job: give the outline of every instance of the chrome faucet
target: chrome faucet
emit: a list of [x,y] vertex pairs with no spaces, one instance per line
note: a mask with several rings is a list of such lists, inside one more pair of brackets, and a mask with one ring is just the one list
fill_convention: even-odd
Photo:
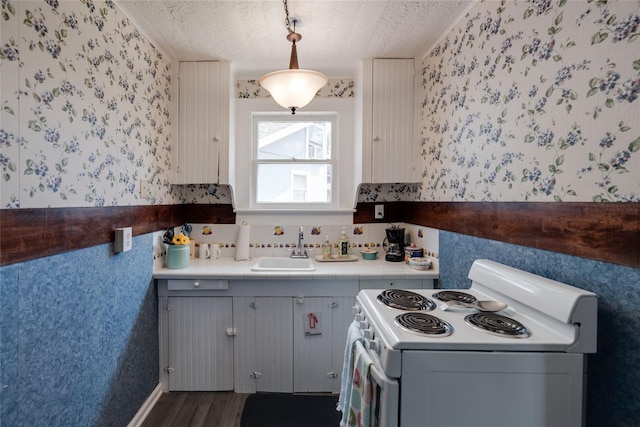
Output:
[[299,230],[298,243],[297,248],[294,249],[291,254],[291,258],[308,258],[308,255],[306,249],[303,249],[302,241],[304,238],[304,230],[302,226],[301,226]]

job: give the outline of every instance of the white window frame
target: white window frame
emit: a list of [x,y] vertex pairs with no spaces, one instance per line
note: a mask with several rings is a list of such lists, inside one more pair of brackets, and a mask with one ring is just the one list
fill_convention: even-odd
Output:
[[[250,209],[283,210],[335,210],[338,206],[337,190],[338,176],[338,149],[339,139],[338,112],[311,113],[297,112],[295,116],[287,112],[267,113],[254,112],[252,116],[252,138],[251,151],[252,167],[250,199]],[[259,121],[276,121],[299,122],[326,121],[331,123],[331,159],[310,159],[290,161],[286,160],[263,160],[257,158],[258,146],[257,130]],[[266,203],[257,201],[257,177],[259,164],[331,164],[331,183],[330,194],[331,200],[327,202],[302,202],[280,203],[270,202]]]

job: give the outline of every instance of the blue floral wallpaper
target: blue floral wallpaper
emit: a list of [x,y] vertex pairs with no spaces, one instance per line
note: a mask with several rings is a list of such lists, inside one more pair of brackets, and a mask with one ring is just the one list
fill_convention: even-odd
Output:
[[[355,83],[352,79],[329,79],[326,85],[320,89],[315,97],[330,98],[353,98],[355,93],[354,91]],[[236,97],[241,99],[256,98],[269,98],[270,94],[259,85],[258,80],[254,79],[250,80],[236,80]]]
[[581,1],[516,0],[479,2],[423,60],[422,79],[421,141],[424,166],[421,200],[454,201],[553,201],[640,202],[640,128],[638,122],[640,107],[640,4],[637,0],[621,1],[591,0]]
[[[0,147],[0,163],[2,171],[0,205],[5,208],[130,205],[172,203],[174,199],[168,177],[170,157],[170,62],[148,42],[111,1],[86,0],[69,2],[56,0],[36,1],[2,0],[2,21],[0,55],[2,61]],[[151,190],[148,200],[141,198],[139,186],[141,179],[147,181]]]

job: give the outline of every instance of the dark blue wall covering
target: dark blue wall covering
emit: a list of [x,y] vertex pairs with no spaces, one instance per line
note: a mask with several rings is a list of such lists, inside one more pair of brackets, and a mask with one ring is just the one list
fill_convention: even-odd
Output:
[[153,259],[150,255],[152,236],[148,234],[134,238],[132,251],[119,254],[111,253],[112,245],[108,244],[0,268],[1,323],[2,333],[0,338],[2,391],[0,397],[0,421],[5,426],[126,426],[158,384],[158,350],[157,295],[152,278]]
[[613,426],[620,427],[636,427],[640,425],[640,338],[640,270],[592,260],[449,232],[439,231],[441,277],[440,286],[444,288],[468,288],[471,283],[467,276],[473,261],[479,258],[485,258],[596,293],[598,297],[598,353],[588,356],[587,405],[587,427]]

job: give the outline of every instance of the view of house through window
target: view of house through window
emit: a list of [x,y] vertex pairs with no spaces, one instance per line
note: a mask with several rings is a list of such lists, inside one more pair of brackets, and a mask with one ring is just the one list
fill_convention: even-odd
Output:
[[333,133],[336,128],[336,119],[332,116],[318,116],[266,115],[264,116],[254,116],[254,181],[255,185],[254,200],[256,204],[332,204],[334,160]]

